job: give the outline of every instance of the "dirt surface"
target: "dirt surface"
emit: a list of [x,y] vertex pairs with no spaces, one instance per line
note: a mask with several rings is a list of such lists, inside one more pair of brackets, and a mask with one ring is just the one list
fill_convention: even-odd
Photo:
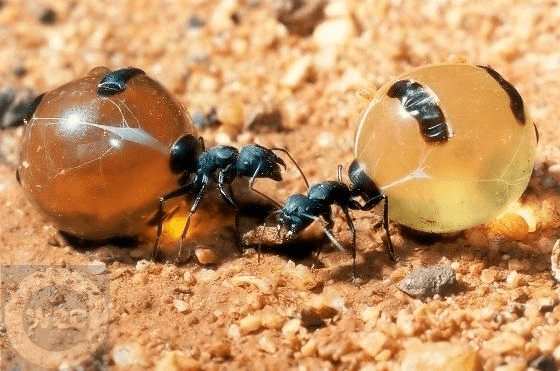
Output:
[[[519,228],[514,217],[448,236],[421,236],[392,223],[390,230],[401,260],[393,264],[384,251],[379,211],[353,213],[358,234],[357,280],[353,284],[351,255],[326,244],[315,270],[309,251],[321,244],[317,230],[302,237],[299,243],[267,249],[260,259],[253,248],[241,255],[235,247],[231,213],[219,199],[210,195],[197,217],[191,239],[200,263],[177,265],[148,261],[151,243],[91,246],[68,243],[31,205],[16,182],[15,172],[21,128],[0,132],[0,261],[2,265],[2,319],[0,335],[2,370],[33,370],[41,366],[56,369],[175,370],[334,370],[413,370],[438,369],[489,370],[556,369],[560,364],[560,291],[551,274],[550,254],[559,234],[560,180],[559,122],[560,6],[556,1],[307,1],[212,0],[168,1],[0,1],[0,76],[3,87],[31,88],[40,93],[80,76],[99,64],[114,69],[129,66],[139,67],[166,86],[198,121],[215,110],[221,125],[199,130],[208,144],[226,143],[238,146],[251,142],[289,149],[311,182],[335,178],[338,163],[347,167],[352,160],[353,137],[358,115],[356,91],[365,86],[376,88],[413,67],[462,58],[474,64],[491,65],[519,89],[540,132],[534,176],[518,206],[524,207]],[[396,287],[411,270],[438,264],[453,268],[457,280],[453,292],[413,300]],[[305,191],[303,182],[292,165],[279,185],[263,182],[258,188],[281,203],[292,193]],[[346,247],[351,242],[342,213],[335,212],[335,235]],[[254,215],[242,215],[242,229],[247,232],[260,222]]]

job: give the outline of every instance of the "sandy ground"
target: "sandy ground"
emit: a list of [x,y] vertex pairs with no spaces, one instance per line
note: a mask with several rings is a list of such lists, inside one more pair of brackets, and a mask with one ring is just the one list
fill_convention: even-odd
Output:
[[[335,370],[423,370],[427,369],[482,370],[556,370],[560,362],[560,291],[551,274],[550,255],[559,233],[560,180],[558,143],[560,39],[560,5],[555,1],[350,1],[304,2],[296,12],[288,9],[298,1],[231,0],[151,1],[7,1],[0,2],[0,76],[3,87],[31,88],[40,93],[81,76],[94,66],[139,67],[164,84],[193,115],[207,115],[214,108],[222,125],[199,130],[209,144],[228,143],[238,146],[252,142],[289,149],[311,182],[336,178],[336,166],[351,163],[358,102],[355,91],[365,86],[376,88],[413,67],[462,57],[475,64],[490,64],[519,89],[540,131],[534,176],[519,205],[525,207],[529,230],[519,236],[496,223],[448,236],[421,236],[392,223],[390,229],[401,261],[392,264],[383,249],[383,232],[379,228],[379,210],[353,213],[358,233],[357,283],[351,283],[352,257],[327,244],[315,270],[309,251],[322,242],[310,234],[293,246],[268,248],[259,259],[254,249],[240,255],[233,241],[232,216],[218,198],[209,197],[198,215],[192,240],[201,264],[178,265],[141,261],[149,255],[150,244],[83,246],[69,243],[33,209],[15,180],[21,128],[0,132],[0,261],[2,265],[2,318],[0,336],[2,370],[35,370],[40,366],[54,369],[177,370]],[[453,268],[457,281],[454,292],[421,300],[410,298],[396,286],[413,269],[438,264]],[[280,202],[305,188],[293,166],[280,184],[262,184],[259,189]],[[335,234],[347,247],[350,241],[341,212],[336,213]],[[257,124],[256,115],[273,112],[278,119],[276,128]],[[241,218],[245,232],[259,222],[252,214]]]

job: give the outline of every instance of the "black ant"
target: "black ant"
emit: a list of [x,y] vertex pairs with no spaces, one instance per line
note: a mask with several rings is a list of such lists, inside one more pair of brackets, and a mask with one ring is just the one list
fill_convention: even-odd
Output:
[[[197,138],[190,134],[187,134],[177,140],[171,148],[170,153],[170,170],[176,173],[192,174],[188,182],[177,189],[162,196],[159,201],[157,237],[154,245],[153,260],[156,257],[162,232],[165,217],[164,208],[166,201],[189,194],[196,194],[185,223],[180,239],[177,261],[182,256],[183,242],[189,228],[192,216],[197,210],[210,184],[215,183],[223,201],[237,211],[238,208],[234,200],[231,185],[234,179],[239,176],[245,176],[249,177],[248,187],[254,192],[276,203],[267,196],[253,187],[256,178],[267,178],[277,181],[282,181],[281,166],[286,170],[286,163],[273,152],[280,151],[286,154],[303,175],[300,167],[286,150],[281,148],[267,148],[257,144],[250,144],[245,146],[240,150],[232,146],[218,145],[205,150],[203,138]],[[235,216],[235,223],[236,237],[239,245],[238,231],[239,221],[238,212]],[[227,184],[228,190],[224,189]]]
[[[342,173],[342,166],[338,165],[338,181],[326,181],[313,185],[308,190],[307,195],[295,194],[289,197],[283,207],[273,213],[276,217],[278,231],[283,228],[288,231],[283,238],[289,241],[298,233],[305,229],[313,222],[322,218],[327,224],[322,226],[325,234],[338,249],[345,250],[333,235],[332,230],[334,224],[331,207],[336,204],[342,209],[347,223],[352,235],[353,280],[356,276],[356,231],[349,210],[369,211],[384,199],[383,227],[387,235],[387,241],[386,250],[392,260],[396,261],[397,257],[394,251],[389,232],[388,203],[387,196],[382,193],[355,159],[349,167],[348,174],[351,183],[347,185],[343,182]],[[355,199],[361,197],[365,203],[361,204]],[[314,261],[318,259],[321,249],[320,247]],[[266,226],[266,221],[263,232]]]

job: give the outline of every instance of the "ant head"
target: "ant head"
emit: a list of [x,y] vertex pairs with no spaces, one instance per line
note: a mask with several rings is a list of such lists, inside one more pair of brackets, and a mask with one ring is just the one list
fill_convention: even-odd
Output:
[[350,181],[350,188],[352,196],[360,196],[365,199],[371,199],[381,194],[379,189],[372,179],[368,176],[366,172],[360,163],[355,159],[350,165],[348,170],[348,174]]
[[202,141],[190,134],[187,134],[177,139],[170,149],[170,168],[173,173],[177,173],[187,172],[192,173],[197,171],[198,165],[198,160],[201,154],[204,150],[204,145]]

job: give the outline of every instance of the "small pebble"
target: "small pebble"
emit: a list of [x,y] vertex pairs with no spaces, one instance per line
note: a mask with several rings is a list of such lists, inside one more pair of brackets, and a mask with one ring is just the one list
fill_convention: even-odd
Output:
[[262,133],[279,132],[283,130],[283,122],[282,113],[278,109],[274,109],[270,111],[263,111],[255,113],[248,121],[247,127],[245,129],[252,132],[262,134]]
[[239,320],[239,328],[241,335],[245,335],[258,331],[262,326],[260,316],[255,314],[251,314]]
[[362,320],[362,321],[366,322],[370,324],[374,324],[378,319],[380,315],[381,312],[379,308],[370,306],[363,306],[359,311],[359,315]]
[[276,353],[278,349],[277,347],[271,340],[268,336],[264,336],[259,339],[258,343],[259,349],[260,349],[268,353],[272,354]]
[[204,27],[206,23],[204,19],[199,16],[195,14],[196,15],[191,15],[186,22],[187,28],[192,29],[196,29]]
[[197,281],[204,282],[208,282],[215,281],[218,277],[218,275],[215,270],[211,269],[202,269],[198,272],[197,277]]
[[280,84],[286,87],[291,88],[295,88],[304,82],[307,76],[311,73],[312,67],[312,57],[309,55],[305,55],[291,64],[285,73],[280,80]]
[[179,299],[175,299],[173,302],[175,309],[176,307],[177,312],[182,313],[190,312],[189,307],[189,305],[184,301]]
[[194,276],[189,270],[185,271],[183,275],[183,279],[187,284],[192,285],[196,284],[196,280]]
[[202,247],[200,245],[195,248],[195,254],[198,262],[203,265],[210,265],[215,264],[219,261],[219,257],[217,253],[211,248]]
[[211,357],[216,358],[226,358],[231,356],[231,345],[229,341],[225,340],[222,340],[217,342],[210,346],[208,351]]
[[103,262],[98,260],[94,260],[88,264],[88,270],[94,274],[101,274],[105,272],[106,270],[106,264]]
[[491,284],[495,282],[497,274],[497,271],[494,269],[483,269],[480,275],[480,281],[486,284]]
[[552,353],[556,346],[558,341],[557,336],[558,338],[558,333],[555,331],[545,331],[542,335],[538,337],[537,342],[537,346],[540,352],[544,354],[548,354]]
[[493,220],[488,224],[488,228],[491,233],[497,236],[500,236],[510,241],[519,241],[524,239],[528,235],[529,231],[529,225],[521,215],[514,213],[507,213],[498,218]]
[[310,309],[321,317],[324,318],[329,318],[340,312],[345,311],[346,307],[343,299],[339,297],[333,298],[328,295],[320,294],[311,295],[309,302],[307,304]]
[[219,126],[220,122],[219,122],[216,109],[212,108],[209,112],[205,114],[197,111],[192,114],[192,119],[194,124],[197,129],[203,129],[215,127]]
[[552,175],[552,177],[557,181],[555,182],[560,183],[560,164],[553,164],[548,167],[548,174]]
[[324,132],[319,133],[319,134],[316,139],[318,145],[322,148],[332,148],[336,139],[334,134],[331,132],[322,131]]
[[213,10],[212,15],[209,21],[209,25],[213,33],[219,33],[225,30],[234,26],[234,22],[232,16],[235,14],[239,7],[239,0],[222,0],[215,6]]
[[41,23],[45,25],[53,25],[57,20],[57,15],[54,9],[50,8],[44,8],[38,13],[38,18]]
[[231,145],[232,143],[232,138],[230,134],[224,131],[219,131],[215,134],[214,138],[214,142],[215,141],[217,145]]
[[558,304],[558,299],[554,297],[550,296],[544,296],[546,297],[541,297],[537,299],[537,304],[540,312],[543,313],[551,312]]
[[508,275],[506,279],[506,284],[511,288],[515,288],[520,287],[526,284],[526,281],[524,277],[516,271],[511,271]]
[[285,337],[289,337],[295,335],[300,329],[302,324],[300,319],[291,319],[286,322],[283,326],[281,331],[282,333]]
[[231,324],[228,329],[228,336],[234,340],[238,341],[241,337],[241,335],[239,327],[237,324]]
[[401,291],[414,298],[420,299],[434,296],[436,294],[444,295],[456,287],[456,280],[455,271],[449,267],[445,266],[432,266],[434,267],[421,268],[408,274],[397,286]]
[[317,350],[317,340],[313,338],[310,339],[310,340],[301,347],[300,352],[303,357],[308,357],[313,356],[316,354]]
[[278,0],[271,3],[276,7],[277,17],[278,21],[284,25],[289,32],[304,37],[312,34],[315,28],[324,18],[324,13],[325,1],[321,0],[308,0],[304,1],[296,0]]
[[281,314],[274,310],[264,310],[261,315],[260,321],[262,326],[265,328],[277,330],[281,329],[284,324],[286,319]]
[[500,354],[505,354],[519,349],[523,349],[525,343],[525,339],[521,336],[514,333],[508,332],[498,332],[493,338],[485,342],[484,347],[485,348],[495,353]]
[[560,345],[558,345],[554,350],[552,353],[552,355],[557,364],[560,364]]
[[313,39],[318,46],[322,47],[326,47],[330,45],[343,45],[355,34],[355,29],[353,21],[349,18],[339,18],[337,19],[327,20],[317,26],[313,33]]
[[167,353],[156,363],[155,371],[195,371],[202,370],[202,366],[200,362],[192,358],[186,356],[183,352],[177,351],[172,351]]
[[384,334],[380,332],[374,331],[367,334],[363,336],[358,340],[357,345],[366,352],[369,356],[374,357],[379,353],[388,341],[388,337]]
[[315,277],[311,269],[305,265],[299,264],[292,269],[288,268],[285,271],[285,272],[292,282],[296,289],[306,291],[311,290],[316,287],[319,283]]
[[272,284],[266,280],[255,276],[247,275],[238,276],[232,277],[230,281],[234,287],[238,287],[242,286],[251,285],[255,287],[264,294],[271,294],[274,292],[274,288]]
[[426,343],[411,347],[405,351],[401,365],[401,371],[445,370],[462,371],[482,371],[482,365],[478,352],[469,345],[464,343],[437,342],[435,343]]
[[143,272],[150,266],[151,262],[147,260],[141,260],[136,263],[136,267],[135,268],[136,272]]
[[143,350],[138,343],[126,343],[117,345],[113,348],[111,354],[114,361],[116,365],[124,367],[128,366],[143,365],[145,364],[145,358]]

